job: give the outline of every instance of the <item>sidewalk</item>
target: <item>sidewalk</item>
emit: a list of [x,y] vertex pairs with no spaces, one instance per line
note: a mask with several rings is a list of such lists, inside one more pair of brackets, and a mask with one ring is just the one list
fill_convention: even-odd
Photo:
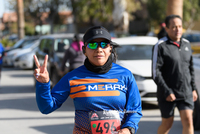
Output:
[[40,113],[37,107],[35,99],[35,90],[33,84],[32,71],[24,70],[4,70],[2,73],[2,78],[0,92],[0,133],[3,134],[72,134],[74,121],[74,109],[73,104],[71,99],[65,102],[62,107],[58,110],[48,115],[44,115]]

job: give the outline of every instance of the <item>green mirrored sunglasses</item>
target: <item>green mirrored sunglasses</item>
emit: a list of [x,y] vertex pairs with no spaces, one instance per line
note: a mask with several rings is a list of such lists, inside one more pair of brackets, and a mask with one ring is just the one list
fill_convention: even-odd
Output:
[[103,42],[91,42],[93,43],[88,43],[87,46],[88,48],[93,49],[97,49],[98,45],[102,48],[104,49],[108,47],[110,44],[111,43]]

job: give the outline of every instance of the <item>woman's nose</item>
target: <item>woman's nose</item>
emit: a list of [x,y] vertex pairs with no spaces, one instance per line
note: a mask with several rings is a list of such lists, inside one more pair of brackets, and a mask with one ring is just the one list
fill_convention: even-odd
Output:
[[99,45],[96,47],[98,48],[96,49],[101,51],[102,49],[103,48]]

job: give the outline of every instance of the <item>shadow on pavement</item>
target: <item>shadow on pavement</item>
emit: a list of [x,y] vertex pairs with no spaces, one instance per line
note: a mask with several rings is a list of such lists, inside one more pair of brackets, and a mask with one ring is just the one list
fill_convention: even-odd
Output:
[[158,109],[158,107],[157,102],[152,103],[150,102],[142,102],[142,110],[156,109]]
[[[140,121],[139,126],[139,130],[138,128],[137,134],[147,134],[148,131],[148,134],[156,134],[157,132],[157,130],[161,123],[160,121]],[[170,134],[181,134],[182,132],[182,126],[181,121],[174,121],[173,125],[169,133]],[[199,131],[194,131],[194,134],[198,134],[200,133],[200,129]]]
[[4,94],[17,93],[35,93],[35,87],[31,85],[19,85],[21,86],[17,85],[14,85],[10,86],[1,86],[0,89],[0,94]]
[[14,75],[10,75],[11,77],[20,78],[20,77],[24,78],[29,77],[33,77],[33,74],[16,74]]
[[73,130],[74,124],[62,124],[58,125],[54,125],[44,126],[40,126],[32,127],[32,128],[44,133],[49,134],[72,134],[73,132]]
[[[22,99],[23,98],[19,98],[12,96],[15,98],[6,100],[0,100],[0,109],[11,109],[29,111],[36,111],[40,112],[37,106],[36,100],[34,96],[25,97]],[[61,108],[58,109],[58,111],[74,111],[74,107],[73,103],[71,99],[67,99],[67,101],[65,101],[61,107]]]

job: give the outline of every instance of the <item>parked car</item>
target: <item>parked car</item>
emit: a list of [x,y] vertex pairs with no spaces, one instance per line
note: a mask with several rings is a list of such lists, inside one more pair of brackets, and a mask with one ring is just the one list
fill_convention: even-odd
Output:
[[16,49],[21,48],[26,45],[40,38],[38,37],[40,36],[27,36],[19,40],[11,47],[5,50],[5,52],[6,52]]
[[27,45],[28,45],[37,40],[38,39],[40,38],[37,36],[33,36],[35,37],[26,37],[20,40],[14,44],[15,45],[10,48],[5,50],[4,55],[3,62],[3,66],[8,66],[6,67],[10,66],[10,67],[14,66],[14,61],[13,57],[15,56],[17,52],[21,50],[21,49]]
[[35,65],[33,55],[35,55],[37,50],[38,50],[39,40],[37,40],[33,42],[28,45],[24,46],[20,51],[16,52],[17,53],[13,56],[14,66],[14,67],[24,69],[33,69],[34,67],[34,63]]
[[[69,47],[73,40],[74,34],[70,33],[66,34],[55,34],[42,36],[40,39],[38,48],[39,48],[37,52],[36,51],[36,55],[40,64],[42,65],[44,60],[45,55],[48,54],[49,58],[48,57],[47,70],[48,70],[51,82],[51,86],[53,87],[60,79],[62,77],[61,70],[62,58],[63,60],[65,50]],[[66,72],[67,72],[69,68],[69,64],[67,62],[66,64]],[[59,42],[63,41],[65,43],[59,43]],[[83,36],[81,35],[80,35],[81,37]]]
[[199,82],[200,78],[200,54],[195,54],[194,56],[193,54],[194,67],[195,71],[195,75],[197,87],[197,91],[198,97],[197,101],[195,102],[195,106],[193,115],[193,119],[194,129],[196,130],[200,130],[200,86]]
[[118,57],[117,63],[122,66],[130,70],[134,76],[140,92],[142,102],[143,101],[156,101],[156,93],[157,89],[156,85],[153,80],[152,77],[151,69],[152,63],[151,56],[152,58],[152,47],[156,44],[158,40],[157,37],[143,36],[134,36],[136,37],[131,37],[117,38],[113,39],[113,42],[115,42],[121,46],[117,49],[117,53]]
[[194,32],[192,33],[185,33],[183,34],[183,38],[188,39],[186,40],[190,41],[191,46],[193,51],[193,55],[194,54],[200,53],[200,32]]

